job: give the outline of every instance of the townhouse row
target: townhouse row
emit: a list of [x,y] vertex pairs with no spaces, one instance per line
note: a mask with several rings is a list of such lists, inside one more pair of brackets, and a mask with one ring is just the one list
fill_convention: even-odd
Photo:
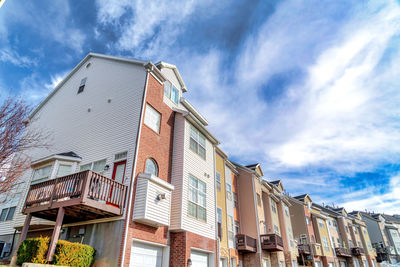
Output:
[[[377,242],[385,251],[389,245],[399,241],[394,235],[376,242],[370,240],[370,227],[381,218],[360,212],[347,214],[345,210],[322,206],[313,203],[308,195],[293,197],[286,194],[281,181],[267,181],[259,164],[244,166],[229,160],[228,156],[218,147],[219,141],[207,128],[208,122],[183,96],[187,88],[176,66],[163,62],[155,63],[90,53],[71,71],[39,106],[27,117],[28,129],[37,129],[52,134],[47,148],[35,148],[28,152],[31,159],[31,169],[25,172],[18,184],[9,192],[0,196],[0,260],[15,260],[15,252],[25,238],[39,236],[51,236],[47,259],[52,260],[56,241],[60,239],[84,243],[94,247],[97,251],[95,266],[173,267],[192,266],[264,266],[326,266],[377,266],[377,260],[385,260],[380,253],[376,259]],[[389,229],[393,219],[384,219],[378,229]]]

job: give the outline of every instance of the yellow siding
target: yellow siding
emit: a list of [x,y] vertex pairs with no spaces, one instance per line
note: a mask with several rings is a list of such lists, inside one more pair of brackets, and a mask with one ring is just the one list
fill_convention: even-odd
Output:
[[[333,256],[333,252],[330,243],[331,245],[331,240],[330,240],[327,228],[328,226],[326,222],[326,220],[318,218],[316,219],[317,225],[317,226],[321,240],[321,247],[325,256]],[[328,249],[326,249],[323,240],[325,237],[328,243]],[[320,222],[324,223],[323,224],[323,227],[320,226]]]
[[222,238],[220,243],[221,249],[221,256],[225,256],[224,253],[228,248],[228,240],[227,223],[226,202],[226,190],[225,175],[225,171],[224,167],[225,165],[224,160],[217,152],[216,154],[216,171],[220,174],[221,180],[221,190],[217,190],[217,207],[221,209],[222,211]]

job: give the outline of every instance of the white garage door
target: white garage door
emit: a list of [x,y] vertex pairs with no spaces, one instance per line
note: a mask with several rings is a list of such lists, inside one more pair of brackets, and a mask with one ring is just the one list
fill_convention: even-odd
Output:
[[196,252],[192,251],[191,254],[192,266],[190,267],[207,267],[208,265],[208,254],[204,253]]
[[160,247],[153,246],[139,243],[133,242],[131,253],[130,263],[130,267],[161,267],[162,265],[162,248]]

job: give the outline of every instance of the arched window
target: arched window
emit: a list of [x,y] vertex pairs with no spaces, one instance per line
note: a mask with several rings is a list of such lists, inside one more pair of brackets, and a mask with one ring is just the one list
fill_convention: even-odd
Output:
[[158,176],[158,168],[157,164],[155,160],[151,158],[149,158],[146,160],[145,169],[145,173],[152,174],[156,176]]

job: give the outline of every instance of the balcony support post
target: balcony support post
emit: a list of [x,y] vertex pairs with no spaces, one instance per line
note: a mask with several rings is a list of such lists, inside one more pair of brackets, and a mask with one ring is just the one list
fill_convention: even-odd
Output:
[[65,209],[62,207],[60,207],[57,214],[56,224],[55,224],[53,232],[49,246],[47,255],[46,260],[50,262],[52,261],[54,254],[57,242],[58,241],[63,219],[65,213]]
[[17,261],[17,253],[18,249],[24,240],[26,239],[29,227],[32,217],[31,213],[28,213],[25,218],[25,220],[21,233],[19,241],[13,256],[12,255],[11,263],[9,263],[13,266],[16,265]]

